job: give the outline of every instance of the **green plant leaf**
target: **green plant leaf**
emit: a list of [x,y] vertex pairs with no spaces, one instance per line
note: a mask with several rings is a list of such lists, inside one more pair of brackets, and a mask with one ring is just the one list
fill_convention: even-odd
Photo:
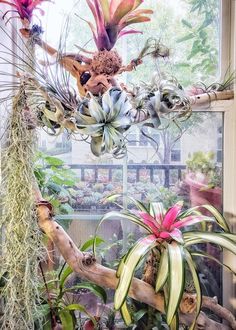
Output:
[[86,241],[80,248],[81,251],[87,251],[91,246],[92,248],[94,244],[96,247],[100,245],[105,242],[101,237],[97,236],[95,237],[94,237]]
[[138,311],[134,313],[133,318],[136,323],[145,315],[148,313],[148,309],[142,309],[138,310]]
[[169,273],[169,292],[167,310],[167,315],[166,313],[167,320],[167,324],[170,325],[175,315],[181,299],[183,294],[184,287],[185,281],[185,275],[184,262],[183,247],[175,242],[170,243],[172,244],[168,244],[168,257],[169,263],[168,261]]
[[170,330],[179,330],[179,318],[177,313],[176,313],[172,320],[171,324],[170,325]]
[[44,156],[44,159],[47,163],[48,165],[53,166],[60,166],[64,165],[64,161],[61,160],[61,159],[54,157],[50,156],[46,156],[45,158]]
[[167,249],[163,249],[163,251],[161,254],[160,262],[158,268],[156,283],[155,288],[155,292],[156,292],[160,291],[166,282],[166,281],[168,277],[168,251]]
[[105,22],[108,23],[110,20],[110,14],[109,1],[107,0],[99,0],[102,10]]
[[126,302],[125,301],[121,307],[120,311],[123,319],[127,327],[128,326],[131,324],[132,324],[132,318],[128,309]]
[[189,40],[193,38],[194,38],[195,34],[194,36],[194,33],[190,33],[190,34],[183,36],[185,37],[179,38],[175,41],[178,43],[179,43]]
[[[90,318],[94,325],[98,324],[97,323],[95,319],[87,310],[83,305],[79,304],[69,304],[71,305],[67,305],[64,310],[67,311],[79,311],[85,314]],[[64,330],[64,328],[62,329]]]
[[120,309],[124,302],[128,293],[134,272],[136,267],[140,261],[146,254],[146,253],[159,244],[156,239],[155,235],[150,235],[146,237],[139,239],[137,243],[132,247],[126,255],[124,261],[122,261],[122,269],[120,273],[120,276],[117,288],[115,292],[114,302],[114,306],[116,310]]
[[210,212],[215,218],[220,227],[226,232],[230,232],[230,229],[225,219],[217,209],[211,205],[202,205],[201,208],[204,208]]
[[[118,211],[111,211],[113,212],[109,212],[103,216],[96,228],[95,233],[95,237],[97,237],[97,233],[101,224],[103,223],[103,221],[114,218],[124,219],[129,220],[134,223],[140,226],[145,229],[151,234],[152,232],[148,226],[143,223],[140,219],[133,214],[128,211],[116,212]],[[95,256],[96,254],[96,248],[94,244],[93,246],[93,252]]]
[[213,261],[214,261],[221,266],[226,268],[230,271],[236,276],[236,273],[231,267],[224,263],[218,260],[218,259],[211,255],[205,252],[202,252],[194,251],[189,253],[191,253],[191,256],[205,258],[207,258]]
[[72,292],[76,290],[82,289],[86,289],[90,291],[95,295],[98,297],[106,304],[107,299],[107,295],[105,290],[101,287],[95,284],[88,282],[84,282],[80,284],[78,284],[69,288],[63,289],[63,293],[70,292]]
[[204,243],[209,242],[217,245],[230,251],[234,254],[236,254],[236,244],[229,238],[223,234],[219,233],[205,232],[207,233],[201,232],[185,232],[187,233],[183,233],[183,235],[185,243],[185,247],[187,247],[194,244]]
[[59,316],[62,324],[63,330],[74,330],[74,325],[73,318],[69,310],[62,310],[60,311],[59,312]]
[[184,19],[181,20],[181,21],[183,25],[184,25],[189,28],[192,28],[193,27],[191,23]]
[[141,211],[149,213],[149,212],[145,205],[141,202],[130,196],[125,196],[121,194],[113,194],[107,197],[106,198],[107,201],[114,202],[114,200],[115,200],[121,197],[126,198],[129,200]]
[[73,272],[72,268],[69,266],[67,266],[63,271],[60,277],[60,288],[63,288],[64,286],[64,284],[69,275],[71,275]]
[[222,215],[216,208],[211,205],[205,204],[206,205],[196,206],[191,208],[182,214],[181,213],[181,217],[184,216],[189,215],[193,213],[194,214],[202,215],[203,214],[199,211],[198,210],[202,208],[204,208],[211,213],[220,227],[226,232],[230,232],[230,230],[226,220]]
[[197,296],[197,297],[196,315],[193,322],[190,328],[190,330],[192,330],[195,328],[195,324],[201,309],[202,298],[200,282],[197,271],[196,270],[194,262],[192,259],[191,255],[185,248],[185,258],[187,262],[192,275],[193,280]]

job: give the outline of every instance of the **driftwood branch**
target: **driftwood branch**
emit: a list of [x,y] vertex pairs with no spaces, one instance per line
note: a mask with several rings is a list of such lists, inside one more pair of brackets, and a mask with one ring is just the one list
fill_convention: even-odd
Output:
[[[38,213],[38,222],[41,229],[54,243],[69,266],[82,278],[90,281],[104,287],[114,289],[117,287],[118,281],[115,271],[101,265],[95,261],[93,257],[80,251],[68,235],[60,225],[52,219],[51,210],[48,203],[42,203],[42,196],[37,186],[35,192],[36,201],[38,205],[37,209]],[[236,321],[234,317],[229,311],[218,304],[215,298],[204,297],[202,306],[212,311],[221,318],[225,319],[229,323],[230,327],[216,322],[210,319],[203,313],[200,314],[197,321],[196,329],[200,330],[204,329],[215,330],[220,329],[218,330],[236,329]],[[129,296],[134,299],[149,305],[163,313],[165,312],[164,305],[164,298],[162,293],[156,293],[151,285],[141,280],[134,278],[130,287]],[[180,307],[180,321],[189,326],[195,317],[196,299],[196,295],[184,294]]]

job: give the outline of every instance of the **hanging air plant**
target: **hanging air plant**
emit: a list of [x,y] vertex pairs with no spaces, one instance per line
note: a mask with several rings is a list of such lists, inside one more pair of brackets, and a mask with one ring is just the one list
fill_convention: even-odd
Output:
[[30,130],[23,114],[24,109],[24,91],[21,90],[14,100],[12,115],[9,119],[8,136],[3,158],[3,214],[0,220],[0,230],[3,230],[4,236],[1,248],[2,248],[1,267],[0,277],[4,276],[5,280],[5,285],[2,293],[5,301],[4,308],[4,315],[0,321],[1,329],[16,329],[32,330],[34,327],[34,320],[36,316],[40,319],[40,315],[38,315],[37,305],[39,297],[38,292],[38,262],[42,256],[41,239],[41,235],[38,227],[34,197],[34,176],[33,169],[35,137],[34,132]]
[[101,102],[92,95],[91,94],[87,106],[84,105],[80,106],[79,111],[76,116],[76,125],[80,134],[83,134],[91,136],[91,150],[94,155],[99,156],[105,153],[113,153],[113,155],[118,156],[124,154],[126,150],[123,133],[131,126],[131,105],[125,92],[114,88],[107,91],[101,98]]

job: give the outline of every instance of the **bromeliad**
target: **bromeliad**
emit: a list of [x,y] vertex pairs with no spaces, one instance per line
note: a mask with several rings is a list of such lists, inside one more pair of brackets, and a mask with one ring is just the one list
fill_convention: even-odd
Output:
[[[4,0],[0,0],[0,3],[9,5],[14,9],[8,11],[4,14],[3,19],[8,13],[12,13],[14,14],[24,22],[30,23],[32,19],[33,15],[34,10],[39,10],[40,14],[44,16],[44,11],[40,8],[38,6],[47,1],[48,2],[53,2],[50,0],[14,0],[10,1]],[[14,16],[9,19],[16,17]]]
[[96,28],[91,22],[87,22],[91,28],[96,45],[99,50],[111,50],[114,46],[118,38],[122,37],[124,35],[136,33],[140,33],[140,31],[125,28],[132,24],[150,21],[150,17],[145,16],[153,13],[153,11],[149,9],[137,9],[145,0],[86,0],[93,15],[96,23]]
[[[98,226],[106,219],[127,219],[143,228],[148,233],[144,237],[140,238],[124,256],[120,262],[117,271],[118,285],[116,289],[114,301],[115,309],[120,310],[124,319],[127,324],[131,323],[132,319],[126,305],[126,299],[135,270],[145,256],[153,249],[158,249],[160,257],[155,284],[155,292],[163,291],[167,303],[166,310],[166,317],[168,325],[173,329],[178,329],[178,310],[183,296],[186,283],[185,278],[185,274],[188,269],[191,273],[196,293],[196,316],[190,330],[194,329],[195,323],[201,308],[201,286],[196,267],[193,258],[194,256],[206,257],[211,259],[230,269],[227,265],[223,264],[214,257],[203,252],[194,253],[191,249],[194,244],[207,243],[215,244],[236,254],[236,235],[231,233],[225,220],[221,214],[215,208],[210,205],[205,205],[182,211],[183,202],[179,202],[165,212],[161,203],[151,203],[147,206],[131,197],[128,197],[139,211],[131,211],[123,210],[119,212],[110,212],[105,215]],[[214,232],[208,232],[204,223],[213,222],[218,226],[219,230]],[[206,209],[212,216],[211,218],[200,213],[201,209]],[[201,229],[197,228],[197,232],[187,228],[200,223]],[[107,198],[110,202],[115,200],[121,195],[113,195]]]

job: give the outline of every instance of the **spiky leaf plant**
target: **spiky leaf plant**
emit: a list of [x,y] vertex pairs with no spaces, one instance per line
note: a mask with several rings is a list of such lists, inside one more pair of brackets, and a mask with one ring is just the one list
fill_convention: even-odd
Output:
[[125,146],[123,133],[131,126],[131,116],[130,111],[132,107],[125,92],[115,88],[111,88],[99,99],[90,94],[90,99],[87,106],[83,105],[80,108],[76,116],[76,123],[79,133],[91,136],[91,150],[94,155],[99,156],[105,153],[111,153],[115,156],[125,153]]
[[34,198],[34,180],[33,165],[34,155],[35,133],[29,129],[25,115],[27,111],[24,102],[25,96],[22,89],[15,98],[13,104],[13,110],[9,120],[8,134],[4,150],[3,161],[3,214],[0,220],[0,229],[3,235],[1,249],[2,251],[0,276],[4,275],[5,285],[2,292],[4,299],[4,314],[0,322],[2,329],[7,329],[32,330],[34,327],[34,321],[36,317],[40,319],[37,308],[38,296],[38,263],[42,255],[41,241],[41,237],[37,222]]
[[145,15],[152,15],[153,11],[149,9],[136,9],[145,1],[143,0],[86,0],[93,15],[95,20],[96,27],[90,22],[88,22],[92,32],[94,40],[99,51],[100,50],[111,50],[114,46],[118,38],[119,38],[125,35],[136,33],[140,33],[141,32],[131,29],[125,29],[133,24],[142,23],[150,21],[150,18]]
[[[144,237],[140,238],[125,255],[120,262],[117,271],[118,285],[116,289],[114,300],[115,309],[120,310],[127,324],[131,321],[126,304],[126,299],[135,270],[138,265],[148,252],[155,248],[159,249],[160,257],[160,263],[157,270],[157,274],[155,286],[155,291],[164,290],[166,305],[166,316],[168,325],[173,329],[178,329],[178,310],[183,294],[186,283],[185,280],[185,274],[188,269],[191,273],[197,296],[196,311],[196,317],[190,329],[194,329],[196,319],[199,314],[201,306],[201,287],[193,257],[191,249],[194,244],[207,243],[215,244],[224,249],[236,254],[236,235],[230,233],[229,228],[225,220],[219,212],[213,207],[209,205],[200,206],[210,212],[212,217],[203,215],[199,212],[200,207],[195,207],[181,212],[183,203],[179,202],[165,212],[161,203],[151,203],[146,206],[141,202],[129,197],[132,202],[138,209],[138,211],[131,211],[123,210],[120,212],[110,212],[103,217],[100,223],[107,219],[116,218],[127,219],[143,228],[148,233]],[[216,232],[204,232],[205,226],[202,226],[202,231],[189,231],[188,227],[205,222],[215,222],[218,226],[219,230]],[[113,195],[108,198],[110,201],[116,199],[120,195]],[[201,253],[197,256],[207,256]],[[185,229],[183,232],[179,229]]]

